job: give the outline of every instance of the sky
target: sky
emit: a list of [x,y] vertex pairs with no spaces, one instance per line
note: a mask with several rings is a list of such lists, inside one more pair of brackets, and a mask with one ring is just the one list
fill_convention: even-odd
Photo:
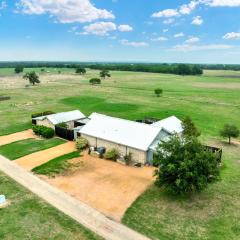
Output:
[[133,62],[206,63],[213,63],[240,64],[240,0],[106,0],[4,0],[0,0],[0,61],[100,61]]

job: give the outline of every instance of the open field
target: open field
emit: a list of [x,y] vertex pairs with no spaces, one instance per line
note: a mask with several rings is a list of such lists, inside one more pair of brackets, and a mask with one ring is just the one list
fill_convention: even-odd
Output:
[[0,209],[0,239],[17,240],[33,239],[36,240],[50,239],[63,240],[67,239],[80,240],[87,240],[102,239],[80,225],[76,222],[49,205],[21,186],[2,173],[0,171],[0,185],[1,193],[5,193],[11,204],[5,209]]
[[[102,86],[90,86],[88,83],[89,78],[98,75],[98,71],[89,71],[85,76],[73,75],[73,69],[71,74],[41,74],[40,78],[43,82],[40,86],[24,88],[25,84],[16,84],[20,80],[13,76],[0,78],[0,95],[7,95],[11,97],[11,100],[1,102],[0,109],[0,135],[4,135],[10,133],[23,130],[30,127],[30,113],[46,110],[63,111],[78,108],[86,114],[96,111],[120,117],[131,119],[137,119],[146,116],[161,118],[167,117],[173,114],[181,118],[188,115],[192,117],[204,135],[213,136],[218,135],[219,129],[227,122],[231,122],[239,126],[240,111],[239,88],[234,86],[239,86],[240,78],[229,78],[209,76],[180,76],[164,74],[124,72],[112,72],[112,78],[104,80]],[[155,97],[153,91],[156,87],[161,87],[165,93],[160,99]],[[1,87],[7,81],[10,86],[8,90]],[[48,79],[52,80],[47,83]]]
[[6,157],[11,160],[15,160],[16,159],[35,152],[46,149],[65,143],[65,141],[61,139],[57,138],[53,138],[53,139],[44,140],[36,139],[28,139],[20,141],[15,142],[1,146],[0,147],[0,154]]
[[[201,130],[202,134],[202,140],[224,148],[223,168],[220,181],[211,185],[202,193],[186,199],[170,197],[152,185],[129,209],[122,220],[127,225],[147,235],[153,239],[206,239],[215,240],[240,238],[240,230],[239,226],[240,218],[240,190],[239,186],[240,176],[240,146],[238,140],[234,145],[230,146],[223,144],[218,136],[220,130],[225,123],[232,123],[240,127],[240,73],[229,71],[206,71],[203,76],[182,76],[148,73],[120,72],[112,72],[112,77],[103,81],[102,86],[90,86],[88,82],[89,78],[98,76],[98,71],[90,71],[84,76],[76,76],[69,69],[63,74],[52,73],[39,75],[43,83],[38,86],[25,88],[26,81],[20,82],[20,78],[10,74],[6,77],[0,77],[0,95],[4,94],[11,97],[11,100],[0,102],[0,135],[6,134],[30,128],[30,113],[48,110],[59,111],[78,109],[87,115],[94,111],[128,119],[138,119],[147,116],[162,118],[175,115],[180,118],[190,116]],[[162,97],[158,98],[152,93],[157,86],[164,90]],[[64,176],[58,178],[64,182]]]

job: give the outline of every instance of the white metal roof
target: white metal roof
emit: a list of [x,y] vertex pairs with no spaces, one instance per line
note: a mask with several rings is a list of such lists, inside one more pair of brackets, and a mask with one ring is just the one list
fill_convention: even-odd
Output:
[[138,149],[145,151],[147,151],[152,142],[153,142],[161,130],[161,129],[143,123],[139,123],[132,121],[111,117],[104,115],[96,113],[92,113],[89,117],[91,119],[80,131],[81,134],[84,134],[116,143]]
[[51,123],[55,125],[61,123],[63,123],[76,120],[83,118],[85,118],[85,115],[78,110],[73,110],[75,111],[64,112],[55,114],[47,115],[46,117]]
[[170,117],[169,117],[160,121],[153,123],[152,126],[160,128],[167,131],[168,133],[172,134],[176,133],[178,134],[182,132],[183,130],[182,125],[182,121],[177,118],[178,117],[172,116]]

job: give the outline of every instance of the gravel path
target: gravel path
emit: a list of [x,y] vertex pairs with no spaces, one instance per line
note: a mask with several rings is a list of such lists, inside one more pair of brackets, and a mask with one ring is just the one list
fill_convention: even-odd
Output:
[[51,148],[33,153],[20,158],[15,160],[16,163],[25,169],[30,171],[31,170],[36,167],[41,165],[57,157],[76,151],[74,142],[68,142]]

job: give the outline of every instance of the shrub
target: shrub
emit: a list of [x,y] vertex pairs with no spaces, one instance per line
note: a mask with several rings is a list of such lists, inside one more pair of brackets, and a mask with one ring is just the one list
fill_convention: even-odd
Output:
[[37,125],[33,125],[32,128],[33,132],[37,135],[41,136],[45,138],[49,138],[48,139],[53,137],[55,132],[54,131],[53,129],[45,126]]
[[126,165],[130,165],[132,161],[132,153],[130,153],[124,156],[124,160],[126,164]]
[[110,149],[112,150],[108,150],[104,155],[104,158],[108,160],[116,161],[119,156],[119,154],[118,150],[114,149]]
[[60,123],[55,126],[57,126],[62,128],[66,128],[67,130],[68,126],[66,123]]
[[82,137],[78,138],[76,140],[76,148],[81,151],[82,150],[86,149],[88,147],[88,143],[87,139],[86,139]]
[[54,114],[56,113],[52,111],[43,111],[45,112],[34,113],[30,116],[33,118],[40,117],[40,116],[44,116]]
[[163,90],[159,88],[158,88],[154,90],[154,94],[155,93],[157,97],[160,97],[161,94],[162,96]]
[[89,80],[89,83],[93,85],[96,84],[101,84],[101,79],[97,78],[93,78]]

